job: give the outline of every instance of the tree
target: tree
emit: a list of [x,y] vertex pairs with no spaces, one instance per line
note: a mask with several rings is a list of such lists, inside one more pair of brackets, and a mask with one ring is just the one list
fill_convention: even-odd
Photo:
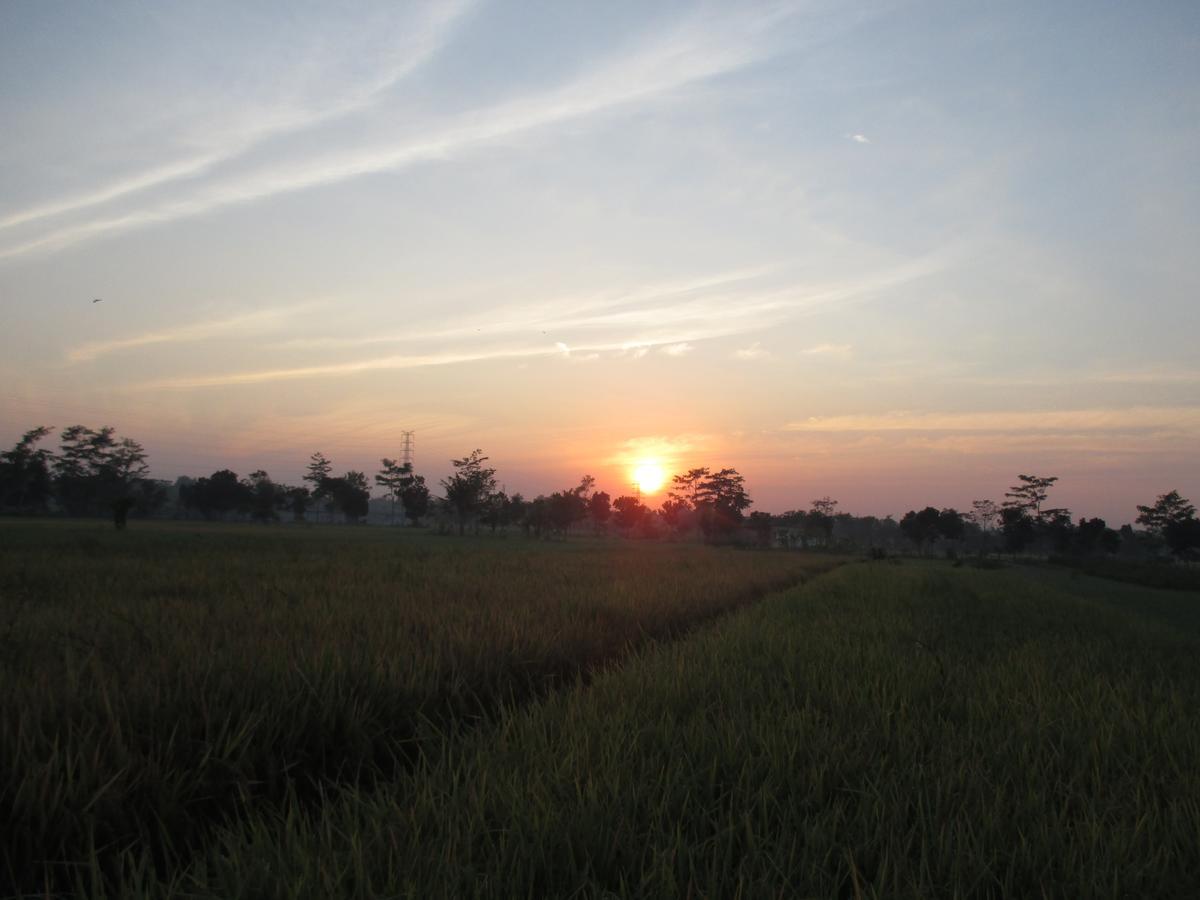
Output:
[[547,500],[549,521],[554,530],[561,534],[565,534],[573,524],[584,519],[587,515],[589,502],[588,496],[595,482],[592,476],[585,474],[576,488],[553,493]]
[[51,473],[53,455],[49,450],[35,446],[44,438],[50,434],[51,428],[40,426],[25,433],[12,449],[0,454],[0,509],[30,514],[46,511],[52,492],[53,483]]
[[820,540],[823,546],[827,546],[831,543],[835,520],[835,509],[839,502],[827,496],[811,501],[810,510],[804,515],[803,530],[806,539]]
[[899,526],[901,533],[909,540],[916,545],[919,553],[923,555],[926,544],[932,540],[936,540],[941,533],[939,526],[941,513],[931,505],[918,512],[910,510],[900,519]]
[[368,514],[370,497],[367,477],[363,472],[351,470],[338,478],[326,478],[325,483],[326,491],[333,504],[345,517],[348,522],[358,522]]
[[835,510],[839,502],[827,496],[823,498],[812,500],[810,505],[811,511],[817,512],[831,518],[835,517]]
[[625,495],[617,498],[613,503],[614,521],[617,527],[623,532],[628,533],[642,522],[648,511],[637,497]]
[[709,476],[709,470],[705,468],[694,468],[681,475],[675,475],[672,480],[673,490],[667,495],[671,498],[684,502],[690,510],[696,507],[701,482]]
[[598,530],[604,531],[612,514],[611,497],[607,492],[600,491],[595,493],[589,498],[587,506],[588,514]]
[[1167,544],[1174,554],[1178,556],[1185,556],[1200,548],[1200,520],[1193,517],[1175,519],[1167,523],[1163,530],[1163,536]]
[[59,501],[69,515],[93,515],[99,512],[104,500],[101,494],[102,468],[107,454],[115,444],[114,429],[108,426],[96,431],[81,425],[73,425],[60,432],[60,451],[54,462],[54,482]]
[[1011,498],[1002,505],[1006,508],[1013,508],[1026,512],[1035,520],[1041,520],[1043,515],[1041,506],[1047,498],[1048,491],[1059,478],[1055,476],[1044,477],[1022,474],[1018,474],[1020,484],[1012,486],[1005,496]]
[[[752,502],[744,487],[744,478],[734,468],[725,468],[717,472],[705,475],[696,482],[693,489],[693,505],[697,512],[701,527],[707,538],[711,539],[719,535],[728,535],[742,523],[744,510],[751,506]],[[707,470],[693,470],[693,472],[707,472]]]
[[666,525],[677,537],[681,536],[690,529],[694,519],[692,507],[688,501],[674,495],[669,495],[661,504],[659,514]]
[[479,515],[496,486],[495,469],[483,465],[488,459],[479,448],[465,458],[452,460],[455,472],[441,483],[444,489],[446,502],[457,517],[459,534],[464,534],[467,521]]
[[1177,490],[1173,490],[1158,497],[1153,506],[1137,506],[1139,513],[1135,523],[1145,526],[1146,530],[1161,537],[1170,524],[1194,518],[1196,510],[1192,504],[1181,496]]
[[1061,554],[1069,553],[1075,541],[1074,525],[1071,520],[1070,511],[1066,509],[1045,509],[1041,513],[1042,517],[1035,525],[1035,531],[1040,533],[1045,541],[1049,543],[1054,553]]
[[1118,532],[1108,527],[1104,519],[1100,518],[1080,518],[1079,522],[1074,534],[1074,544],[1076,553],[1085,556],[1116,553],[1120,547],[1121,539]]
[[937,526],[937,531],[940,537],[946,540],[961,540],[965,532],[965,522],[962,515],[956,510],[952,508],[945,508],[938,513]]
[[538,496],[524,505],[524,513],[521,519],[522,525],[527,536],[531,534],[540,538],[545,530],[549,527],[548,502],[545,496]]
[[320,451],[311,455],[306,474],[301,478],[310,484],[310,497],[312,501],[326,500],[326,509],[332,520],[332,513],[335,503],[332,498],[330,485],[332,469],[332,464]]
[[161,493],[147,479],[146,451],[137,441],[127,438],[119,439],[111,426],[95,430],[79,425],[72,425],[60,433],[60,454],[53,459],[54,487],[61,505],[70,515],[94,515],[111,513],[118,528],[123,527],[126,514],[140,504],[143,509],[151,508]]
[[1034,520],[1025,509],[1015,506],[1005,506],[1000,511],[1001,531],[1004,539],[1005,549],[1012,554],[1016,554],[1033,542],[1036,533]]
[[402,487],[400,497],[403,506],[405,517],[415,526],[420,526],[420,520],[428,513],[430,499],[430,493],[424,477],[419,475],[413,475],[407,484]]
[[266,472],[260,469],[250,474],[248,478],[248,485],[250,493],[249,504],[250,515],[255,521],[264,522],[275,521],[278,517],[278,510],[284,507],[288,500],[287,489],[274,483]]
[[385,497],[389,498],[391,503],[390,522],[394,525],[396,501],[399,499],[404,487],[413,479],[411,463],[400,464],[394,459],[382,458],[381,463],[382,468],[379,473],[374,476],[375,483],[385,489]]
[[292,512],[294,521],[299,522],[303,521],[309,504],[311,495],[308,488],[301,486],[285,488],[286,503]]
[[975,524],[985,533],[991,531],[999,515],[999,508],[993,500],[983,500],[974,500],[972,504],[973,510],[968,515],[971,521]]
[[749,518],[749,526],[754,533],[759,546],[766,547],[770,546],[773,523],[772,515],[765,512],[758,511],[750,513]]

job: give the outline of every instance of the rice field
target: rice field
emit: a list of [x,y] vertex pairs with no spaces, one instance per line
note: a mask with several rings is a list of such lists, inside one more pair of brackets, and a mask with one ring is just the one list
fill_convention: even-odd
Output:
[[[850,563],[790,553],[668,545],[442,540],[377,532],[332,537],[330,531],[162,530],[121,546],[118,536],[23,530],[24,551],[3,550],[4,621],[21,610],[5,639],[4,803],[22,797],[44,831],[71,822],[87,839],[63,844],[56,889],[77,896],[213,898],[552,897],[1195,897],[1200,882],[1200,593],[1156,590],[1043,567],[985,570],[926,561]],[[98,770],[121,772],[119,803],[145,812],[122,842],[100,847],[101,824],[113,828]],[[204,829],[172,831],[171,804],[201,803]],[[14,828],[5,836],[9,865],[28,875],[32,849]],[[137,598],[121,599],[136,571],[146,580]],[[420,584],[401,600],[388,583]],[[352,590],[333,574],[362,571]],[[216,799],[210,784],[236,786]]]
[[393,529],[146,525],[121,534],[94,523],[0,523],[0,673],[4,699],[0,722],[0,882],[21,891],[60,890],[131,867],[171,873],[191,856],[213,826],[289,797],[308,809],[334,785],[370,786],[398,775],[420,755],[498,714],[567,685],[581,683],[641,645],[674,639],[705,621],[832,565],[831,560],[694,546],[592,541],[534,542],[515,539],[447,539]]

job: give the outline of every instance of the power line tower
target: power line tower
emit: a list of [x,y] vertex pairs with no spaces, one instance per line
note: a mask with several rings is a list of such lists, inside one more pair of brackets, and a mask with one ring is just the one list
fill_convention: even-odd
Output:
[[415,431],[402,431],[401,462],[403,466],[407,467],[409,472],[413,472],[414,440]]

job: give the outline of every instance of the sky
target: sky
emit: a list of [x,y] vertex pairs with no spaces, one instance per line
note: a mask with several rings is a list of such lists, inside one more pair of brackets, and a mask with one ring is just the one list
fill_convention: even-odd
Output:
[[508,490],[532,495],[573,486],[586,471],[614,496],[629,492],[635,465],[737,467],[758,509],[781,513],[829,494],[848,512],[881,515],[1002,498],[1019,473],[1060,476],[1050,502],[1121,524],[1169,489],[1200,500],[1200,5],[1191,2],[650,4],[629,2],[233,3],[8,1],[0,7],[0,436],[6,446],[32,426],[109,425],[144,444],[156,478],[264,468],[277,480],[297,482],[312,452],[370,474],[414,431],[416,469],[435,484],[456,458],[482,447]]

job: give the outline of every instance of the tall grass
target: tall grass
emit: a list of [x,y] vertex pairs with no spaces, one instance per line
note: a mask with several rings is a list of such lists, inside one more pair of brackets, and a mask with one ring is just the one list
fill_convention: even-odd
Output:
[[1169,623],[1171,604],[1183,615],[1200,597],[1176,593],[1160,598],[1154,618],[1138,612],[1145,590],[1077,579],[1047,582],[1037,570],[977,571],[910,563],[848,567],[763,602],[679,643],[651,649],[592,682],[511,712],[377,789],[346,788],[317,810],[293,803],[225,830],[185,877],[172,884],[130,879],[127,896],[327,898],[331,897],[1200,897],[1200,631]]
[[304,810],[339,782],[365,788],[398,775],[422,752],[510,707],[582,678],[647,642],[678,636],[696,624],[830,565],[825,559],[692,546],[589,542],[552,544],[438,539],[389,529],[304,529],[159,526],[117,534],[89,526],[2,525],[0,537],[0,884],[27,891],[64,888],[127,871],[168,874],[185,861],[214,824],[234,821],[255,805],[287,800]]

